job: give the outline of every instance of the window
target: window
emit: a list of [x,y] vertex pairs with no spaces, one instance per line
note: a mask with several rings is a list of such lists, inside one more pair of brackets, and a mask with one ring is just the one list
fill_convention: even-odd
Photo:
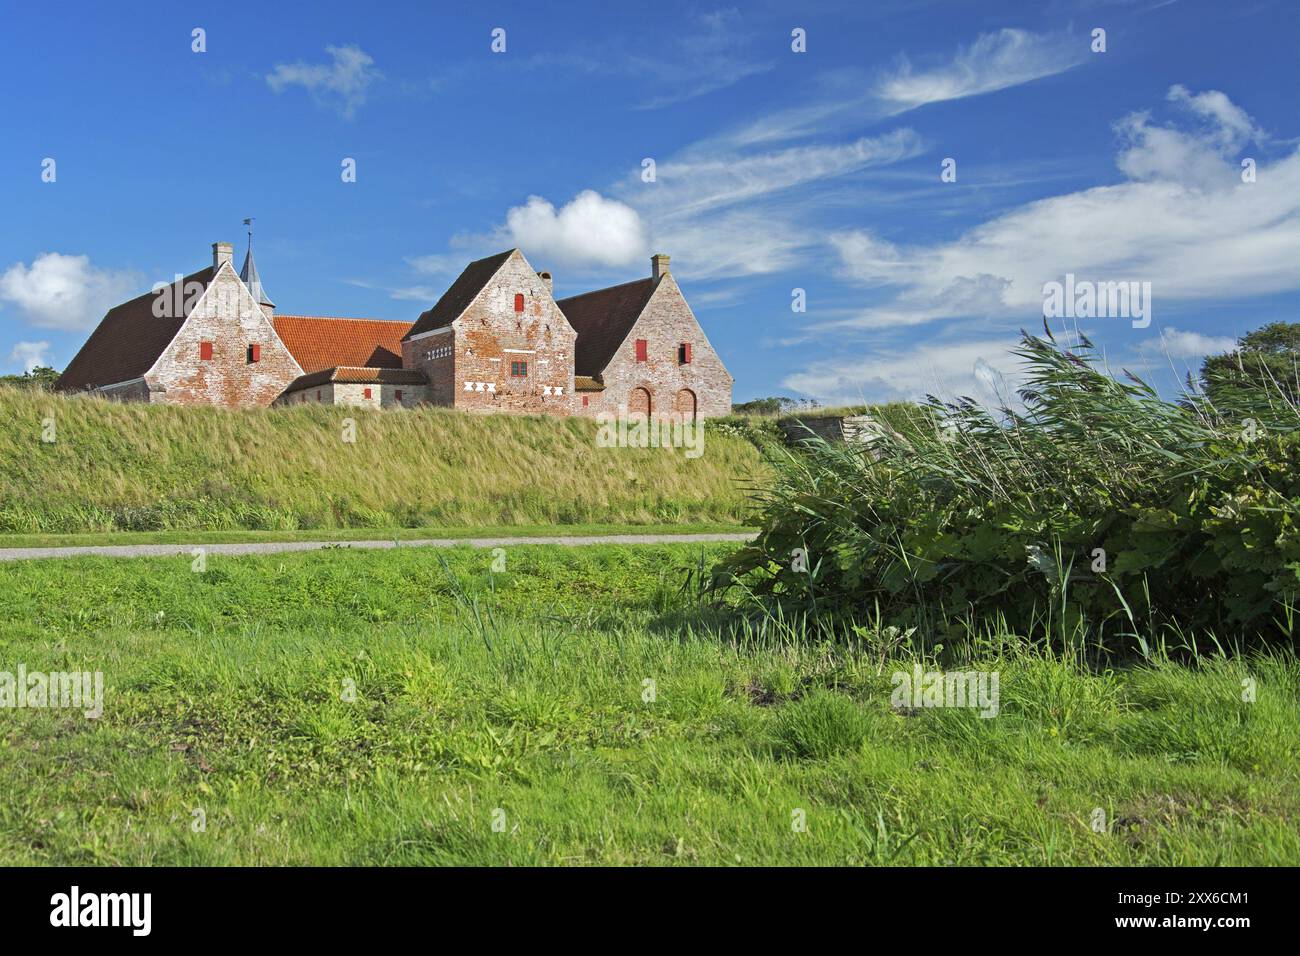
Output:
[[247,361],[250,363],[257,363],[260,359],[260,344],[249,344],[247,351]]
[[211,342],[205,341],[200,343],[200,359],[203,361],[210,361],[213,357],[213,343]]
[[583,407],[589,407],[589,396],[583,395]]
[[643,339],[638,339],[635,343],[635,353],[637,362],[643,362],[647,361],[647,340]]
[[528,365],[527,361],[511,361],[511,377],[526,377],[528,373]]
[[403,390],[395,390],[394,394],[395,398],[395,401],[400,402],[403,400]]
[[372,398],[372,389],[369,387],[364,388],[363,397],[368,400]]
[[691,363],[691,343],[680,343],[678,350],[678,362],[682,365]]
[[522,313],[524,310],[525,296],[521,293],[515,294],[514,307],[515,312]]

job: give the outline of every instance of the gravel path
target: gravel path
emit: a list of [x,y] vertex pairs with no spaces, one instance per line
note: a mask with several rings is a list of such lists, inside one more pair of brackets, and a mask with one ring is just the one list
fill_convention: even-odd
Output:
[[506,547],[516,545],[548,545],[577,546],[597,544],[654,544],[733,541],[744,542],[755,537],[750,533],[706,533],[702,534],[640,534],[442,539],[327,541],[186,544],[157,544],[20,548],[0,549],[0,561],[6,561],[94,556],[130,558],[143,557],[190,556],[195,549],[201,548],[208,555],[239,555],[307,551],[331,548],[377,549],[468,546],[478,548]]

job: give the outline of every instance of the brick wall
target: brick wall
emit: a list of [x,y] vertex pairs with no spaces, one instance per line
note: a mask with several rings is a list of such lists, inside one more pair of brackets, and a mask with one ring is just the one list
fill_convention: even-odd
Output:
[[[230,407],[268,407],[302,371],[278,337],[260,305],[254,301],[240,281],[231,264],[226,261],[194,307],[181,330],[145,377],[150,393],[150,401],[189,405],[209,404]],[[212,359],[201,359],[202,342],[212,342]],[[249,362],[248,347],[257,344],[261,351],[257,362]]]
[[427,390],[427,401],[433,404],[448,407],[452,406],[455,398],[454,387],[455,345],[454,328],[443,329],[416,339],[402,342],[402,368],[416,369],[424,373],[430,384]]
[[[606,389],[600,393],[577,393],[573,405],[574,414],[594,415],[602,412],[617,414],[619,407],[636,406],[636,389],[645,389],[650,395],[651,413],[657,417],[680,409],[689,418],[689,395],[680,395],[684,391],[692,394],[697,418],[727,416],[731,411],[733,379],[712,347],[670,272],[662,277],[636,324],[601,376]],[[634,342],[639,338],[647,341],[646,362],[637,362]],[[691,344],[690,364],[679,364],[679,346],[682,342]],[[582,407],[582,394],[589,395],[589,405]]]
[[[403,344],[403,366],[422,370],[431,383],[430,401],[468,411],[570,415],[573,389],[574,332],[552,297],[549,283],[534,271],[517,250],[503,265],[454,324],[452,332],[427,336]],[[526,375],[512,375],[512,363],[526,363]],[[515,297],[524,295],[524,311],[515,312]]]

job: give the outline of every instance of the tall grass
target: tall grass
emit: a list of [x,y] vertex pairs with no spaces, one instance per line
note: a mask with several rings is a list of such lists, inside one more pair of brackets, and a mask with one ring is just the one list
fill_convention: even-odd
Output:
[[865,446],[814,444],[777,458],[778,481],[759,501],[764,530],[754,545],[719,566],[714,584],[755,598],[833,616],[846,610],[872,613],[888,624],[917,628],[920,639],[936,642],[984,629],[990,620],[1019,633],[1045,634],[1056,643],[1148,651],[1155,640],[1197,648],[1209,641],[1295,640],[1291,617],[1300,560],[1300,412],[1275,389],[1240,395],[1230,407],[1216,407],[1196,393],[1170,403],[1133,375],[1110,375],[1085,338],[1076,349],[1024,334],[1018,353],[1027,368],[1019,403],[992,409],[969,399],[946,403],[932,397],[916,411],[916,427],[885,432]]
[[[319,406],[249,411],[127,404],[0,387],[0,532],[32,533],[95,531],[273,529],[604,523],[739,522],[747,508],[740,481],[761,476],[765,467],[751,442],[719,432],[707,432],[703,456],[687,460],[681,450],[597,447],[594,421],[472,415],[433,408],[377,412]],[[344,419],[356,420],[355,443],[343,441]],[[55,442],[43,442],[43,422],[53,420]]]

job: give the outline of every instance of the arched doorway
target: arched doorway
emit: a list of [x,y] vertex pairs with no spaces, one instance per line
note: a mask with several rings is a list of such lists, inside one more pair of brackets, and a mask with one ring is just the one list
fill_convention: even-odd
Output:
[[652,411],[652,401],[650,391],[643,387],[636,387],[629,393],[628,407],[628,415],[641,415],[649,418]]
[[697,410],[697,399],[695,393],[689,389],[681,389],[675,395],[675,412],[684,421],[695,421]]

